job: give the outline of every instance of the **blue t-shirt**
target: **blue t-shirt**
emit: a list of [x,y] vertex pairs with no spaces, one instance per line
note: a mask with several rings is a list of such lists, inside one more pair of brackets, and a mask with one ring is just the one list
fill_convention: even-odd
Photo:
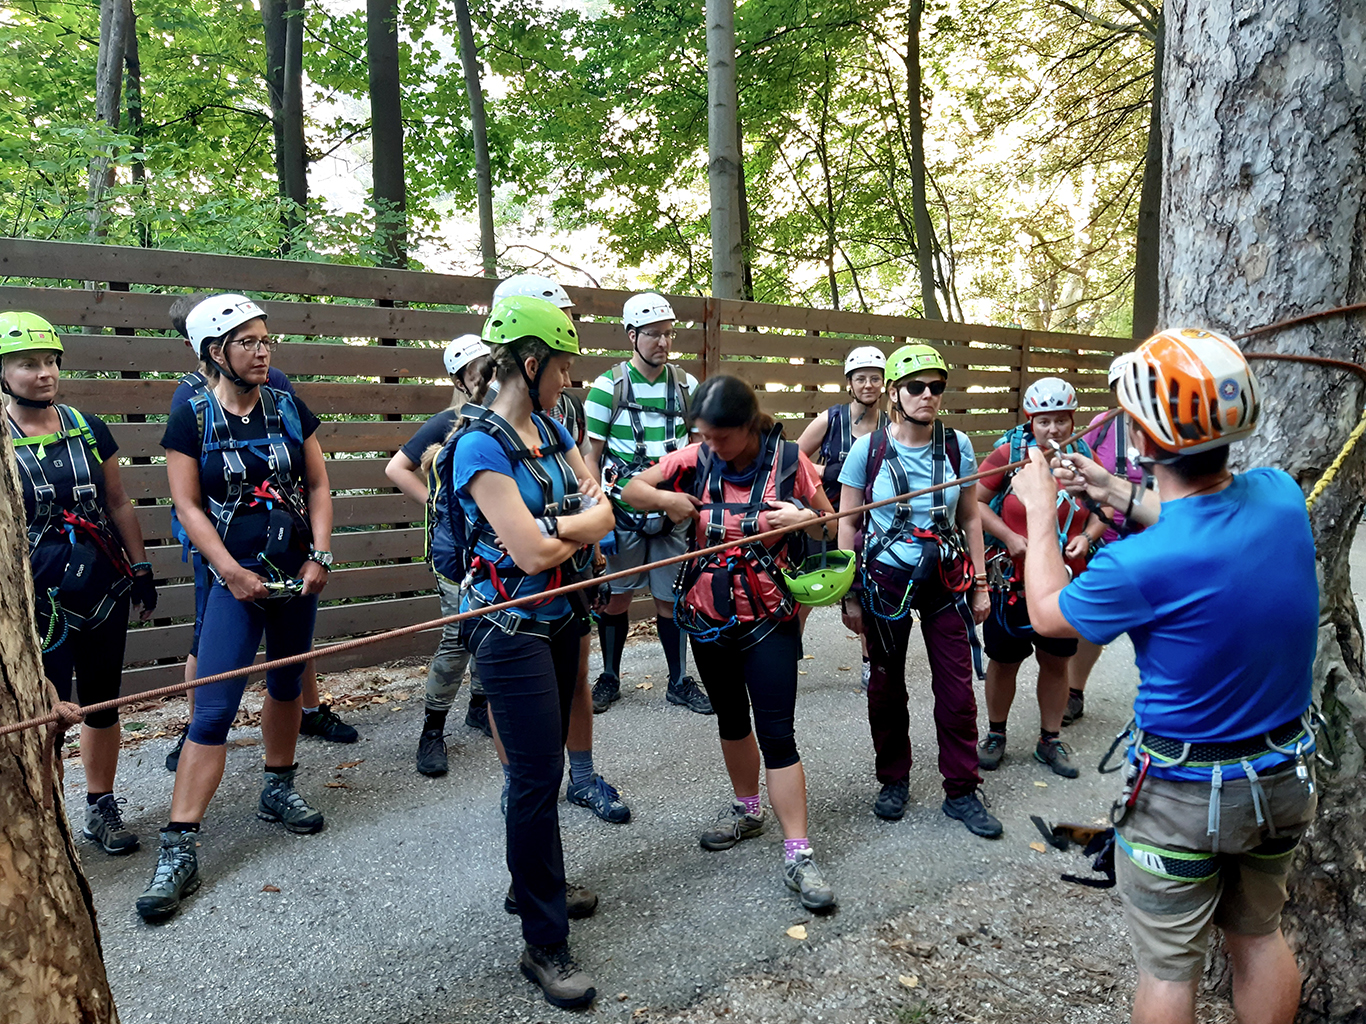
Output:
[[[1300,716],[1309,706],[1320,613],[1314,545],[1302,492],[1290,476],[1280,470],[1261,468],[1237,475],[1224,491],[1163,502],[1158,523],[1100,551],[1083,574],[1060,592],[1060,610],[1067,620],[1086,640],[1105,645],[1127,631],[1134,645],[1140,682],[1134,708],[1138,727],[1156,735],[1191,742],[1230,742],[1257,737]],[[1189,777],[1184,771],[1167,777]]]
[[[173,395],[170,410],[174,411],[180,406],[189,402],[193,397],[205,388],[195,387],[182,378]],[[288,377],[281,371],[272,366],[268,370],[267,386],[294,396],[295,392]]]
[[[887,464],[894,457],[899,458],[912,491],[927,488],[933,484],[933,461],[930,443],[914,447],[903,445],[888,433],[888,444],[884,462],[873,485],[872,500],[878,501],[894,497],[899,493]],[[967,500],[975,500],[975,484],[964,487],[952,486],[934,495],[926,495],[912,500],[911,525],[927,530],[932,524],[932,509],[940,499],[947,504],[949,520],[954,521],[960,494]],[[863,491],[866,487],[866,474],[872,434],[856,438],[840,473],[839,482]],[[915,566],[919,562],[921,541],[908,534],[880,552],[878,561],[893,567]],[[945,472],[960,478],[976,473],[977,465],[970,439],[960,431],[955,431],[959,448],[959,463],[956,471],[950,465]],[[896,509],[893,504],[871,510],[873,532],[885,536],[893,521]]]
[[[539,516],[544,508],[542,490],[524,463],[519,462],[515,470],[503,445],[484,430],[467,430],[456,438],[455,456],[452,460],[455,476],[449,485],[467,519],[482,517],[467,487],[476,474],[485,470],[514,478],[524,503],[533,516]],[[547,604],[508,609],[518,616],[550,621],[569,615],[572,610],[567,596],[559,596]],[[502,581],[509,597],[550,589],[551,571]],[[538,459],[551,481],[554,501],[561,501],[565,495],[565,484],[552,456]],[[505,599],[496,591],[489,575],[480,573],[480,579],[472,585],[489,604]],[[498,570],[516,568],[512,558],[505,552],[493,552],[480,548],[474,553],[493,561]],[[561,424],[555,422],[554,426],[567,450],[575,448],[573,440]],[[547,443],[552,441],[538,418],[538,428]],[[466,597],[462,602],[462,612],[473,606]],[[571,480],[570,486],[577,487],[576,482]]]

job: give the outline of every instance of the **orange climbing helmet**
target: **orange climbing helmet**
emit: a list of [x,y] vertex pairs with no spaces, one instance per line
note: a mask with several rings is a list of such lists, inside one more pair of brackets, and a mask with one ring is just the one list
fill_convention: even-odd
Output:
[[1249,436],[1255,429],[1260,407],[1259,386],[1248,362],[1234,342],[1222,334],[1195,328],[1169,328],[1150,337],[1127,359],[1118,379],[1118,402],[1158,446],[1181,456],[1218,447]]

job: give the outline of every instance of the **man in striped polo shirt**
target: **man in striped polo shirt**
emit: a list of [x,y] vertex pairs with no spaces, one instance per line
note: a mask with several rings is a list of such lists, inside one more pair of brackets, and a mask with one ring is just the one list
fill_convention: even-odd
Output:
[[[687,525],[675,526],[664,513],[641,513],[621,500],[621,489],[628,479],[688,443],[688,398],[697,388],[696,378],[667,362],[673,338],[674,313],[668,301],[656,293],[633,295],[624,305],[623,323],[633,356],[593,382],[585,403],[590,468],[598,470],[605,491],[611,496],[616,510],[615,552],[607,554],[607,572],[614,573],[683,553],[687,547]],[[670,669],[666,699],[701,714],[713,714],[711,703],[692,677],[685,675],[686,639],[673,620],[673,587],[676,565],[622,578],[611,583],[612,596],[598,620],[605,668],[593,688],[594,712],[603,712],[620,697],[620,666],[629,623],[628,611],[634,592],[648,585],[655,602],[658,633]]]

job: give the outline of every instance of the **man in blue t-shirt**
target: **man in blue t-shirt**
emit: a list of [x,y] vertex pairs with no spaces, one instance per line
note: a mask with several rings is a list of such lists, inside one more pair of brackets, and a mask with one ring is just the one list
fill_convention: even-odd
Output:
[[1258,385],[1239,349],[1225,337],[1196,329],[1171,329],[1149,339],[1126,361],[1119,383],[1118,400],[1131,420],[1129,441],[1152,466],[1161,499],[1160,513],[1149,493],[1078,455],[1054,460],[1056,480],[1150,526],[1146,531],[1100,551],[1083,576],[1069,583],[1053,539],[1055,483],[1041,454],[1015,478],[1015,492],[1027,508],[1031,556],[1024,572],[1030,618],[1039,633],[1106,644],[1127,632],[1134,645],[1140,677],[1124,795],[1115,805],[1117,879],[1140,973],[1132,1019],[1157,1024],[1194,1022],[1196,992],[1213,924],[1223,929],[1233,972],[1233,1000],[1240,1019],[1290,1024],[1299,1004],[1300,974],[1279,926],[1292,852],[1314,815],[1313,734],[1308,725],[1319,610],[1314,545],[1302,492],[1280,469],[1256,469],[1234,476],[1227,467],[1228,444],[1253,432],[1258,412]]

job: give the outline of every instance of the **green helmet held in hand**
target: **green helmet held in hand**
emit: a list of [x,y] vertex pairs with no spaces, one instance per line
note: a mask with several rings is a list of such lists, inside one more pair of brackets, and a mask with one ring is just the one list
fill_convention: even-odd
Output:
[[573,322],[563,310],[548,300],[530,296],[509,296],[495,301],[484,326],[482,339],[490,344],[506,344],[528,336],[539,339],[553,349],[575,355],[579,354],[578,334]]
[[927,371],[938,371],[948,378],[948,368],[941,354],[931,346],[924,344],[908,344],[897,349],[888,357],[884,375],[888,383],[894,383],[907,377]]
[[835,603],[849,591],[853,583],[857,560],[854,552],[839,550],[831,550],[808,557],[798,566],[781,571],[792,597],[799,603],[813,607],[820,607]]
[[62,353],[64,349],[57,331],[48,321],[34,313],[19,311],[8,311],[0,314],[0,357],[19,352],[44,350]]

